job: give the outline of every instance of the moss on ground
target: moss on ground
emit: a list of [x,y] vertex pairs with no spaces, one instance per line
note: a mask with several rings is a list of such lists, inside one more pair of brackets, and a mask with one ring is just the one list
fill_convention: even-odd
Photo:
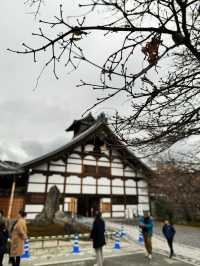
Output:
[[64,235],[68,234],[81,233],[89,233],[90,229],[86,226],[77,223],[73,225],[72,224],[68,224],[62,225],[58,224],[40,225],[28,224],[28,233],[29,237],[48,236]]

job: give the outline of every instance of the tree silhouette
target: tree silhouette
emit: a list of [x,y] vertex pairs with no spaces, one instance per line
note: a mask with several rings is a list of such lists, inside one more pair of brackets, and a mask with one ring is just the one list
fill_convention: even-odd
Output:
[[[199,115],[200,107],[199,94],[200,90],[200,0],[80,0],[79,8],[84,10],[84,14],[78,18],[74,17],[70,20],[65,19],[66,10],[61,5],[59,9],[59,15],[48,21],[40,20],[39,31],[32,36],[40,38],[41,46],[33,47],[24,43],[21,51],[8,50],[22,54],[33,54],[35,63],[42,53],[50,55],[43,69],[52,64],[54,76],[58,78],[56,67],[58,63],[63,62],[66,67],[71,67],[76,71],[81,61],[87,62],[97,68],[100,73],[100,83],[94,84],[84,81],[84,76],[79,86],[90,86],[96,90],[103,90],[105,94],[91,107],[87,111],[108,100],[120,94],[127,98],[132,109],[125,117],[117,113],[111,119],[111,123],[119,137],[129,145],[146,149],[150,151],[153,147],[159,151],[167,148],[178,141],[191,135],[200,133]],[[105,39],[109,34],[119,45],[113,53],[107,55],[107,59],[103,65],[99,65],[85,56],[82,46],[82,40],[86,41],[95,32],[104,32]],[[27,0],[27,4],[36,7],[36,16],[38,16],[43,0]],[[98,18],[98,23],[89,24],[89,18],[94,13]],[[139,69],[134,70],[134,61],[136,57],[141,62]],[[46,27],[53,30],[54,36],[53,38],[45,31]],[[107,11],[107,19],[102,15]],[[117,41],[123,37],[123,42]]]

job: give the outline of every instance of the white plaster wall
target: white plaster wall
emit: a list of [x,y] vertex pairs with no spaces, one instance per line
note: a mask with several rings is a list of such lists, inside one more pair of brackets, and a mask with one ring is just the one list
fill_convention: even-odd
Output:
[[54,164],[63,165],[61,166],[65,165],[65,162],[64,161],[60,159],[60,160],[50,162],[52,163],[50,164]]
[[27,213],[27,214],[26,218],[30,220],[33,220],[36,216],[38,213]]
[[61,193],[65,192],[64,191],[64,184],[48,184],[47,189],[47,191],[48,193],[51,188],[52,187],[56,185],[56,186],[60,192]]
[[89,177],[84,177],[83,180],[83,185],[92,185],[96,186],[96,179],[94,177],[88,176]]
[[114,187],[113,185],[112,189],[112,193],[115,194],[119,195],[124,194],[124,190],[123,187]]
[[118,186],[123,187],[123,180],[121,179],[116,178],[112,180],[112,185],[114,186]]
[[30,183],[29,182],[27,191],[30,192],[45,192],[45,184],[36,184]]
[[69,193],[80,194],[81,191],[80,186],[81,185],[73,185],[67,184],[65,190],[66,193]]
[[139,180],[141,181],[138,181],[138,187],[142,187],[140,188],[144,187],[148,187],[147,182],[143,180]]
[[107,212],[103,212],[105,213],[102,213],[102,217],[105,218],[110,218],[111,217],[111,213]]
[[85,144],[84,151],[89,152],[93,151],[94,149],[94,145],[91,144],[87,144],[86,146]]
[[102,198],[101,201],[103,203],[110,203],[111,202],[111,198]]
[[123,169],[121,168],[113,168],[112,166],[111,170],[111,174],[114,176],[123,176]]
[[110,194],[111,192],[110,187],[108,186],[98,186],[97,190],[98,192],[98,194]]
[[115,211],[124,211],[125,210],[125,206],[123,205],[112,205],[112,210]]
[[126,167],[124,170],[124,176],[129,177],[135,177],[136,175],[135,171],[129,167]]
[[98,185],[110,186],[110,181],[111,183],[110,179],[109,179],[105,177],[102,177],[98,179]]
[[139,203],[148,203],[149,201],[149,200],[148,196],[141,196],[139,195],[138,197]]
[[136,188],[132,187],[128,188],[126,186],[125,191],[126,195],[137,195],[137,191]]
[[82,189],[82,193],[85,194],[96,194],[96,186],[83,185]]
[[110,167],[110,163],[108,159],[109,158],[104,157],[100,157],[98,161],[98,166],[109,167]]
[[112,167],[117,168],[122,168],[123,170],[123,165],[122,161],[118,159],[114,159],[111,163]]
[[134,180],[130,179],[129,179],[125,181],[125,187],[136,187],[136,182]]
[[83,164],[88,165],[94,165],[95,167],[96,163],[96,158],[94,156],[88,155],[89,156],[85,156],[83,160]]
[[39,183],[46,183],[46,176],[41,174],[34,174],[30,176],[29,177],[29,183],[33,182],[34,184],[34,182]]
[[146,188],[138,188],[138,194],[141,195],[148,195],[148,189]]
[[80,177],[73,175],[71,175],[67,177],[66,183],[69,184],[81,184],[81,180]]
[[25,207],[25,211],[28,212],[35,212],[33,213],[41,212],[43,208],[43,205],[41,204],[26,204]]
[[63,184],[64,184],[64,177],[60,175],[51,175],[50,177],[49,175],[48,182],[48,183]]
[[74,164],[68,163],[67,166],[67,172],[77,173],[81,173],[82,171],[82,165],[80,164]]
[[53,165],[51,164],[49,169],[51,170],[49,171],[63,172],[64,174],[65,170],[65,165]]

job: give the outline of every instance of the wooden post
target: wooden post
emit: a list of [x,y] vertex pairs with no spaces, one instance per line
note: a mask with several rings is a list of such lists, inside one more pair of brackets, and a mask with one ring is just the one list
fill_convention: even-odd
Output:
[[9,205],[7,217],[9,219],[11,216],[12,209],[14,200],[14,196],[15,192],[16,182],[15,177],[14,177],[12,185],[11,193],[9,203]]

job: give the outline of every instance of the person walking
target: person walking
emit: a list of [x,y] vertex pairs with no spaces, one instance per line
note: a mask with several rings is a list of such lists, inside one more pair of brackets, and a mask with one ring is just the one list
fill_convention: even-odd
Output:
[[171,223],[167,220],[165,220],[162,230],[163,233],[166,239],[170,250],[170,254],[169,256],[170,258],[175,255],[174,253],[173,246],[173,242],[174,236],[176,232],[174,227],[172,223]]
[[146,256],[150,259],[152,259],[152,243],[153,225],[153,221],[148,211],[144,211],[142,216],[139,221],[139,226],[142,230],[143,238],[144,236],[144,241],[146,252]]
[[1,221],[0,226],[0,266],[1,266],[3,265],[3,261],[4,255],[7,251],[7,246],[8,236],[9,238],[8,230],[6,228],[5,223],[2,223]]
[[105,239],[105,223],[101,216],[101,212],[97,211],[96,212],[95,220],[94,220],[91,232],[90,237],[93,241],[93,247],[95,250],[96,256],[96,260],[97,264],[94,264],[98,266],[103,266],[103,246],[106,244]]
[[19,266],[20,264],[20,257],[23,255],[24,251],[24,242],[27,238],[27,229],[25,217],[26,217],[26,213],[22,210],[20,210],[18,214],[18,218],[16,223],[13,228],[11,235],[11,240],[10,257],[10,261],[12,265],[13,266]]

